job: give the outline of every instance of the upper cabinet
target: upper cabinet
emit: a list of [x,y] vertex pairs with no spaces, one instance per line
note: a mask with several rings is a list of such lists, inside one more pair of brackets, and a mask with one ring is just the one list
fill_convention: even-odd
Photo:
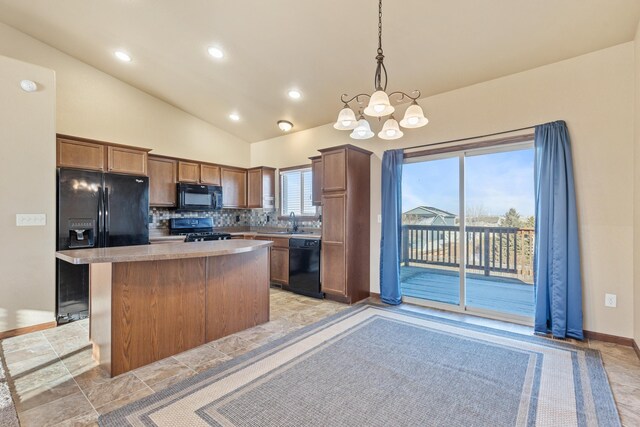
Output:
[[258,167],[247,170],[247,177],[248,181],[247,188],[247,208],[260,208],[271,209],[275,207],[275,169],[268,167]]
[[190,161],[178,160],[178,181],[184,183],[196,183],[221,186],[221,170],[220,166],[203,163],[192,162]]
[[113,146],[108,146],[108,172],[147,175],[147,152],[128,148]]
[[118,173],[138,175],[147,175],[147,153],[151,150],[91,140],[63,135],[58,135],[57,142],[57,166]]
[[197,163],[184,161],[180,160],[178,163],[178,181],[186,183],[199,183],[200,179],[200,165]]
[[219,166],[206,164],[200,164],[200,182],[203,184],[221,186],[221,169]]
[[243,169],[221,167],[221,175],[223,191],[223,207],[228,208],[247,208],[247,171]]
[[103,171],[105,170],[105,153],[104,146],[100,144],[59,138],[57,140],[57,167],[64,167],[78,168]]
[[177,160],[162,157],[148,156],[148,171],[150,188],[149,199],[150,206],[169,207],[175,207],[177,202]]
[[347,156],[347,149],[343,148],[338,148],[331,151],[323,152],[322,159],[322,174],[323,178],[322,187],[322,192],[342,191],[346,190]]
[[317,206],[321,205],[322,201],[323,170],[322,156],[317,156],[308,158],[312,161],[312,205]]

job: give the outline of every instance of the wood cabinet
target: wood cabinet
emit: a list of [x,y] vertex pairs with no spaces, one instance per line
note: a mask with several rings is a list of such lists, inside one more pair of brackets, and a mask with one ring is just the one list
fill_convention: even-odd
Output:
[[108,161],[108,171],[110,172],[143,175],[147,175],[147,152],[128,148],[113,146],[107,146],[108,153],[107,157]]
[[322,291],[326,293],[327,297],[350,303],[353,303],[368,297],[370,288],[370,156],[370,152],[351,145],[347,145],[320,150],[323,174],[322,195],[322,207],[323,211],[321,262]]
[[178,181],[188,183],[199,183],[200,179],[200,164],[193,162],[189,162],[180,160],[178,163]]
[[200,164],[200,182],[203,184],[221,186],[221,169],[219,166],[206,164]]
[[101,144],[67,139],[57,138],[57,167],[68,167],[104,171],[105,169],[105,153],[103,144]]
[[282,238],[262,236],[256,236],[255,240],[273,241],[273,246],[271,247],[270,262],[270,278],[271,282],[287,286],[289,282],[289,238]]
[[223,191],[223,207],[232,208],[247,208],[247,171],[242,169],[229,168],[221,167],[221,175]]
[[273,209],[275,206],[275,169],[268,167],[258,167],[247,170],[247,208],[258,208]]
[[147,154],[150,150],[76,137],[64,135],[58,135],[57,142],[57,166],[126,174],[139,175],[147,175]]
[[347,180],[347,149],[339,149],[333,151],[323,152],[321,161],[322,161],[323,178],[322,189],[323,192],[344,191],[346,190]]
[[321,205],[322,201],[323,169],[323,164],[321,155],[309,158],[312,162],[312,205],[317,206]]
[[177,180],[177,161],[173,159],[153,156],[149,156],[147,165],[150,185],[149,194],[149,202],[150,206],[170,207],[175,207],[177,202],[177,190],[176,186]]

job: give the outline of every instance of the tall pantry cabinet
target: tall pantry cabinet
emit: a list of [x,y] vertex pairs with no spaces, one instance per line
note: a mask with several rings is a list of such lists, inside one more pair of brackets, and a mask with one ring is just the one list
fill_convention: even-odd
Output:
[[322,245],[321,260],[322,290],[330,298],[349,303],[353,303],[368,297],[370,289],[370,163],[371,152],[352,145],[345,145],[320,150],[322,167]]

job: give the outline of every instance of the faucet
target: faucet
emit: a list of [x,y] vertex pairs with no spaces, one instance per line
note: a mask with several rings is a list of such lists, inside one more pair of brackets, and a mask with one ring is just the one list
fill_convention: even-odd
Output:
[[299,227],[298,222],[296,217],[295,212],[291,211],[290,215],[289,215],[292,221],[292,230],[294,233],[297,232]]

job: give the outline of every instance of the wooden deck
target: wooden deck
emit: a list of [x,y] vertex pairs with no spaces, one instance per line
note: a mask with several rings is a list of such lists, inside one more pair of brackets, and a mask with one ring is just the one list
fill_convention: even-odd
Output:
[[[487,276],[467,273],[466,282],[467,287],[466,296],[466,307],[484,309],[527,317],[533,317],[534,309],[534,286],[515,279]],[[401,288],[403,296],[411,297],[452,304],[459,305],[459,276],[457,272],[430,268],[403,266],[401,270]]]

